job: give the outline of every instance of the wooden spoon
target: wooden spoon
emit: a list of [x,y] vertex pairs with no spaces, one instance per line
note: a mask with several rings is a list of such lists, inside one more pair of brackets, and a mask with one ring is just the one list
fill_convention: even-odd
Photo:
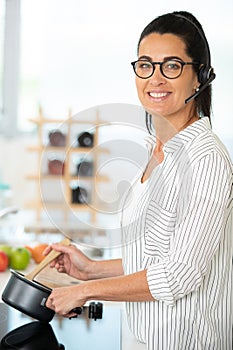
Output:
[[[40,264],[36,266],[33,270],[25,275],[23,276],[27,279],[31,281],[35,280],[34,279],[41,270],[43,269],[51,262],[60,255],[63,253],[52,250],[41,262]],[[70,245],[70,241],[67,237],[60,242],[60,244],[67,245],[67,246]]]

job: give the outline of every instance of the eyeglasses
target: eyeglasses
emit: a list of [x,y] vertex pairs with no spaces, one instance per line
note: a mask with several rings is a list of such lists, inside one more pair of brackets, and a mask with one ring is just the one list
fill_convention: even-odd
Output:
[[131,63],[133,67],[135,73],[139,78],[146,79],[151,77],[155,71],[156,65],[160,65],[160,70],[162,75],[167,78],[170,79],[175,79],[179,77],[182,73],[184,65],[196,65],[199,63],[195,62],[184,62],[181,60],[176,59],[172,59],[166,60],[162,62],[152,62],[148,60],[144,59],[140,59]]

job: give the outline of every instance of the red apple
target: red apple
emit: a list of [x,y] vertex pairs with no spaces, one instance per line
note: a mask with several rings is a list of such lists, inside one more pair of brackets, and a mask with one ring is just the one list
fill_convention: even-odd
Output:
[[8,257],[6,253],[2,251],[0,251],[0,272],[4,272],[7,268],[8,266]]
[[8,245],[0,245],[0,251],[1,251],[5,252],[8,257],[8,267],[10,264],[10,258],[12,250],[12,247]]

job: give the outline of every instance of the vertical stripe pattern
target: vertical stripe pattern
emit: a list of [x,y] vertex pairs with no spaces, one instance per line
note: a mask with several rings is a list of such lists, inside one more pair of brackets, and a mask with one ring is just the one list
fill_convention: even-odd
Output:
[[123,263],[125,275],[147,268],[147,278],[149,289],[155,300],[151,302],[130,302],[125,304],[130,328],[139,341],[146,343],[148,350],[232,350],[233,285],[232,276],[233,236],[233,212],[232,195],[233,169],[231,161],[223,145],[211,130],[208,118],[203,118],[177,134],[164,145],[164,161],[154,169],[150,177],[145,183],[141,184],[140,179],[132,186],[130,203],[122,211],[122,243]]

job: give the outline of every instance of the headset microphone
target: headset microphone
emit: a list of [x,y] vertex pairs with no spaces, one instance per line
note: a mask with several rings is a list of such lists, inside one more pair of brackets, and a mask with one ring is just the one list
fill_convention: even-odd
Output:
[[195,93],[185,100],[185,104],[186,104],[197,97],[204,89],[205,91],[205,88],[209,86],[214,79],[215,79],[216,75],[213,71],[211,75],[209,78],[204,84],[199,87],[199,88]]
[[181,14],[177,13],[173,13],[175,16],[187,21],[188,22],[194,26],[202,39],[205,46],[206,53],[207,57],[207,61],[206,64],[202,64],[199,70],[198,75],[198,80],[200,84],[199,89],[199,90],[195,92],[195,93],[185,100],[185,104],[186,104],[197,97],[200,93],[208,87],[214,79],[215,79],[216,75],[214,72],[214,70],[211,66],[211,62],[209,46],[206,38],[204,32],[202,32],[200,28],[192,20]]

